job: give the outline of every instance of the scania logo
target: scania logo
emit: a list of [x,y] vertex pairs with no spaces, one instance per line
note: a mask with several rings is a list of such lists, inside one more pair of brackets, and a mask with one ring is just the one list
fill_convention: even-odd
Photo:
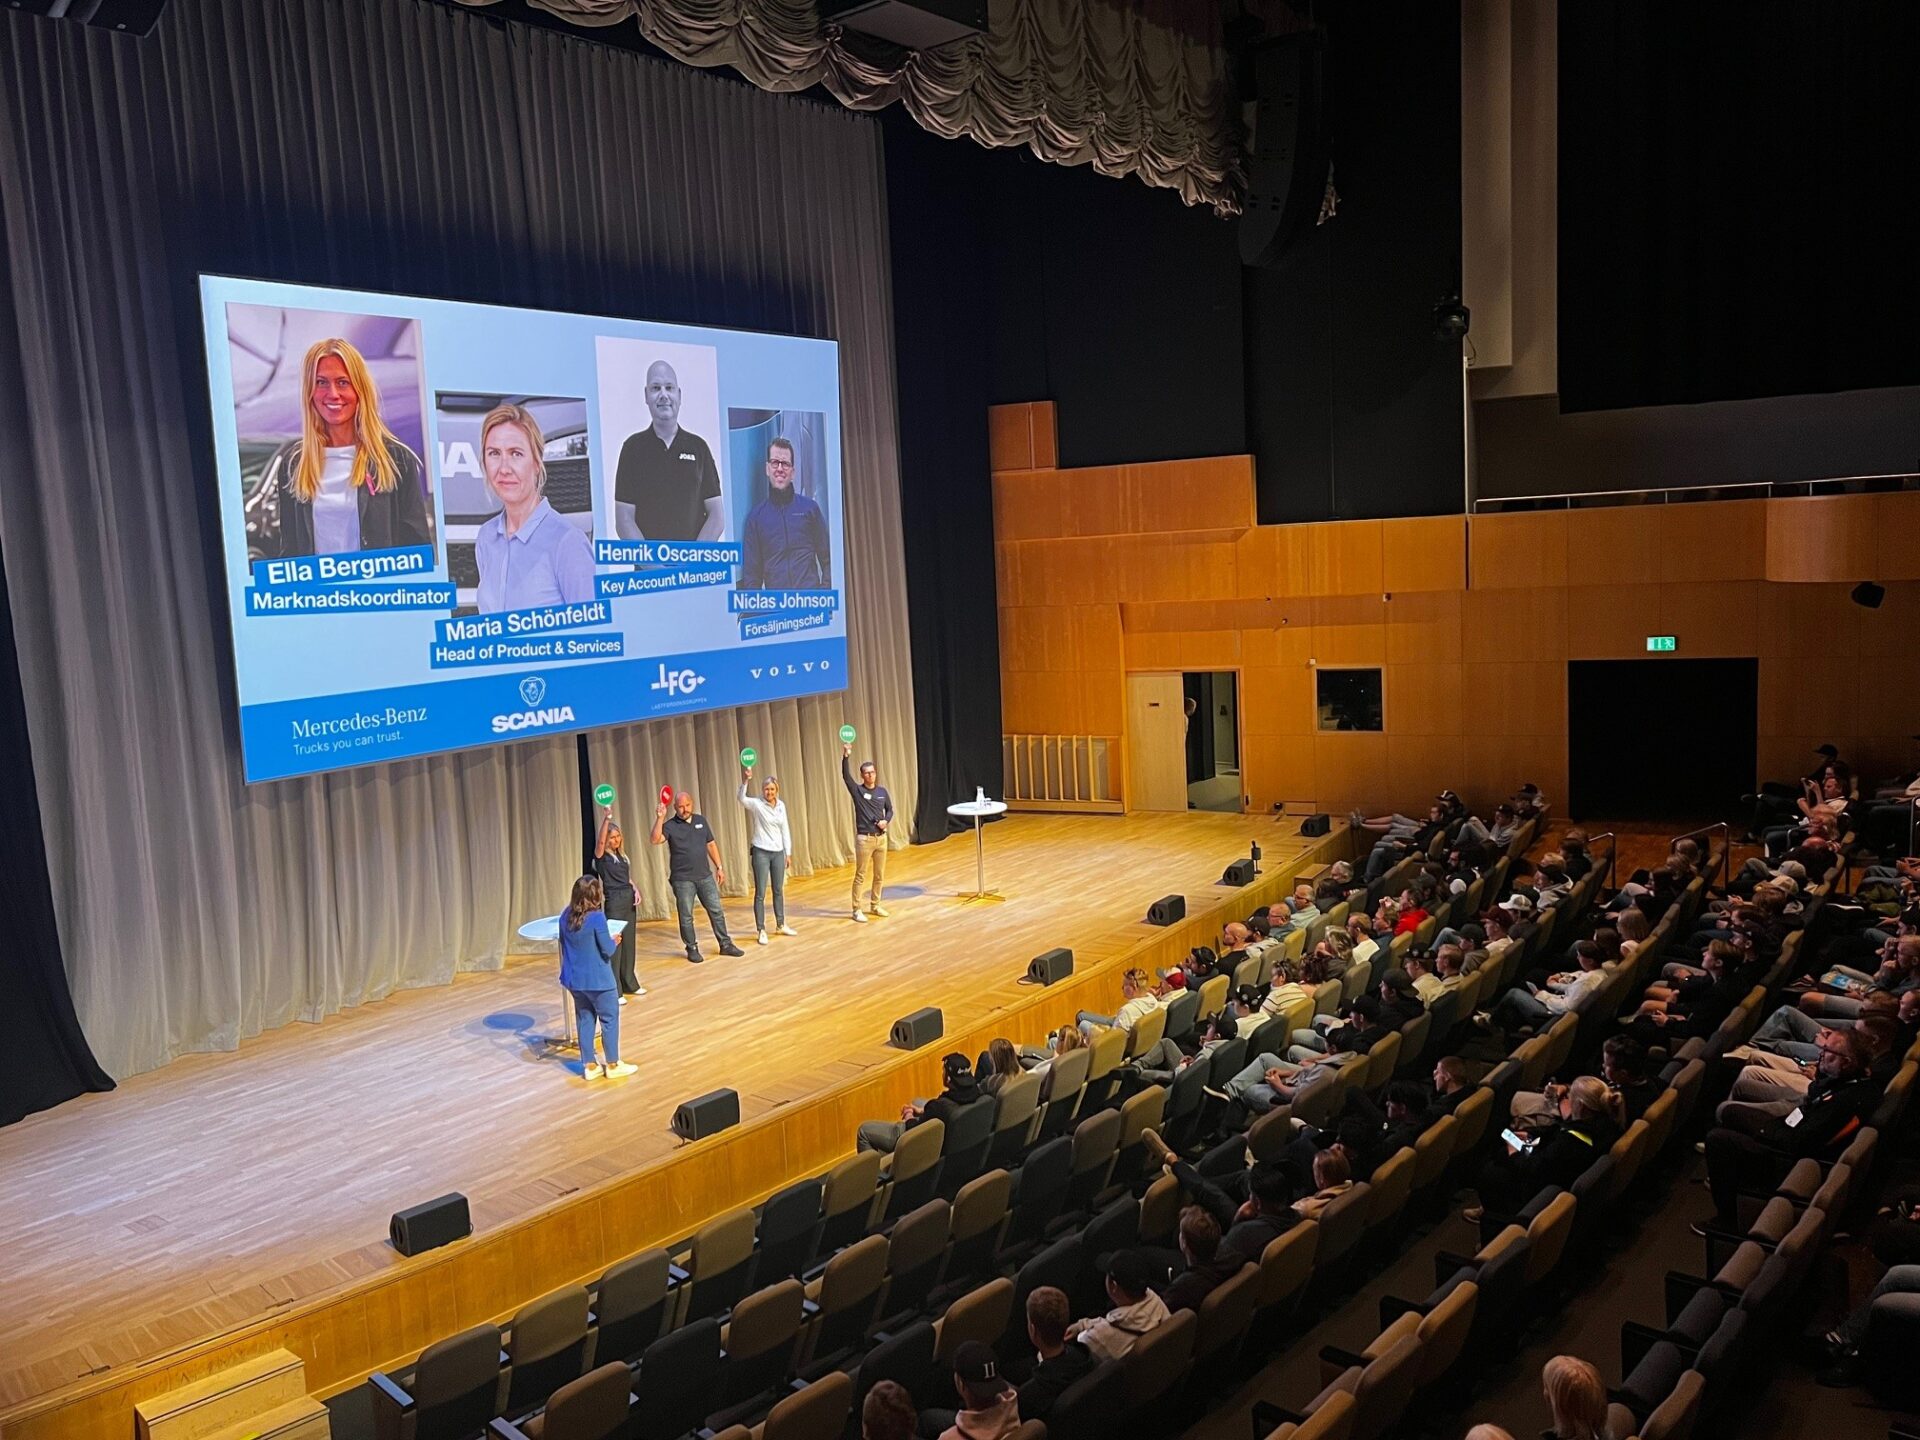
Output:
[[546,683],[541,676],[528,676],[521,680],[518,687],[519,693],[526,706],[530,708],[537,707],[546,694]]
[[542,676],[526,676],[517,685],[518,694],[526,708],[518,712],[492,716],[490,723],[494,734],[508,734],[525,730],[577,724],[576,716],[571,706],[542,707],[540,702],[546,697],[547,685]]
[[706,677],[689,668],[670,670],[663,661],[659,666],[657,678],[651,683],[650,690],[664,691],[669,697],[680,694],[691,694],[705,683]]

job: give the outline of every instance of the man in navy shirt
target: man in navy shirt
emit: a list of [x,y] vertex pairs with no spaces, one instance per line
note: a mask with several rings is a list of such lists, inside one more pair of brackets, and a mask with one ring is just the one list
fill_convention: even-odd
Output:
[[[876,767],[872,761],[863,762],[856,782],[850,766],[851,745],[843,743],[842,777],[853,801],[856,825],[856,865],[852,896],[852,919],[866,924],[868,914],[884,918],[888,914],[881,902],[888,829],[894,816],[893,802],[887,790],[878,784]],[[863,913],[863,891],[866,896],[866,907]]]
[[743,555],[738,588],[744,590],[767,589],[830,589],[829,538],[823,512],[815,501],[799,492],[795,485],[795,448],[785,437],[775,437],[768,443],[764,469],[769,484],[768,497],[749,513],[742,535]]
[[719,885],[724,883],[724,869],[713,834],[703,815],[696,814],[692,794],[679,790],[675,795],[672,819],[664,802],[660,803],[650,839],[653,844],[666,844],[669,849],[669,882],[674,893],[681,937],[689,963],[701,963],[704,958],[699,951],[692,912],[696,897],[705,911],[723,956],[740,957],[745,953],[731,941],[721,904]]

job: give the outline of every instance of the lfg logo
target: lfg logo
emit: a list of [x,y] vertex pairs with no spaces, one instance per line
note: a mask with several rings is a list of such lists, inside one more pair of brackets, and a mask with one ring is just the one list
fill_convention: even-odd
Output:
[[651,690],[664,692],[670,697],[682,694],[690,695],[705,683],[706,677],[688,668],[670,671],[663,662],[659,667],[657,678],[650,685]]
[[791,662],[781,665],[750,667],[750,676],[754,679],[810,674],[816,671],[825,672],[831,669],[831,661],[815,661]]

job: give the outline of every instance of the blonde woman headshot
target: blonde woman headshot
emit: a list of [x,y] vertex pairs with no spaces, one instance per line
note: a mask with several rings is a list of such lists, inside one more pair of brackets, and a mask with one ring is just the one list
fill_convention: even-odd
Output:
[[595,596],[595,568],[591,544],[585,535],[556,512],[544,496],[547,481],[543,433],[537,420],[525,406],[502,403],[487,414],[480,427],[480,459],[487,486],[502,503],[501,511],[478,528],[473,548],[478,571],[477,610],[490,613],[588,601]]
[[281,557],[337,554],[431,544],[432,537],[419,457],[390,431],[381,418],[379,396],[364,358],[352,343],[339,337],[317,340],[304,354],[302,386],[302,434],[281,447],[270,462],[265,479],[278,500]]

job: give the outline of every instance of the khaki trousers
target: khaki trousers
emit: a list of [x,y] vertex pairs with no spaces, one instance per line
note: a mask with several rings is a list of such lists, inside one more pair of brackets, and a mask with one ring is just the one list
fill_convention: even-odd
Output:
[[[852,889],[852,908],[856,911],[878,905],[881,901],[886,855],[886,836],[858,834],[856,838],[856,866]],[[863,902],[863,893],[869,897]]]

